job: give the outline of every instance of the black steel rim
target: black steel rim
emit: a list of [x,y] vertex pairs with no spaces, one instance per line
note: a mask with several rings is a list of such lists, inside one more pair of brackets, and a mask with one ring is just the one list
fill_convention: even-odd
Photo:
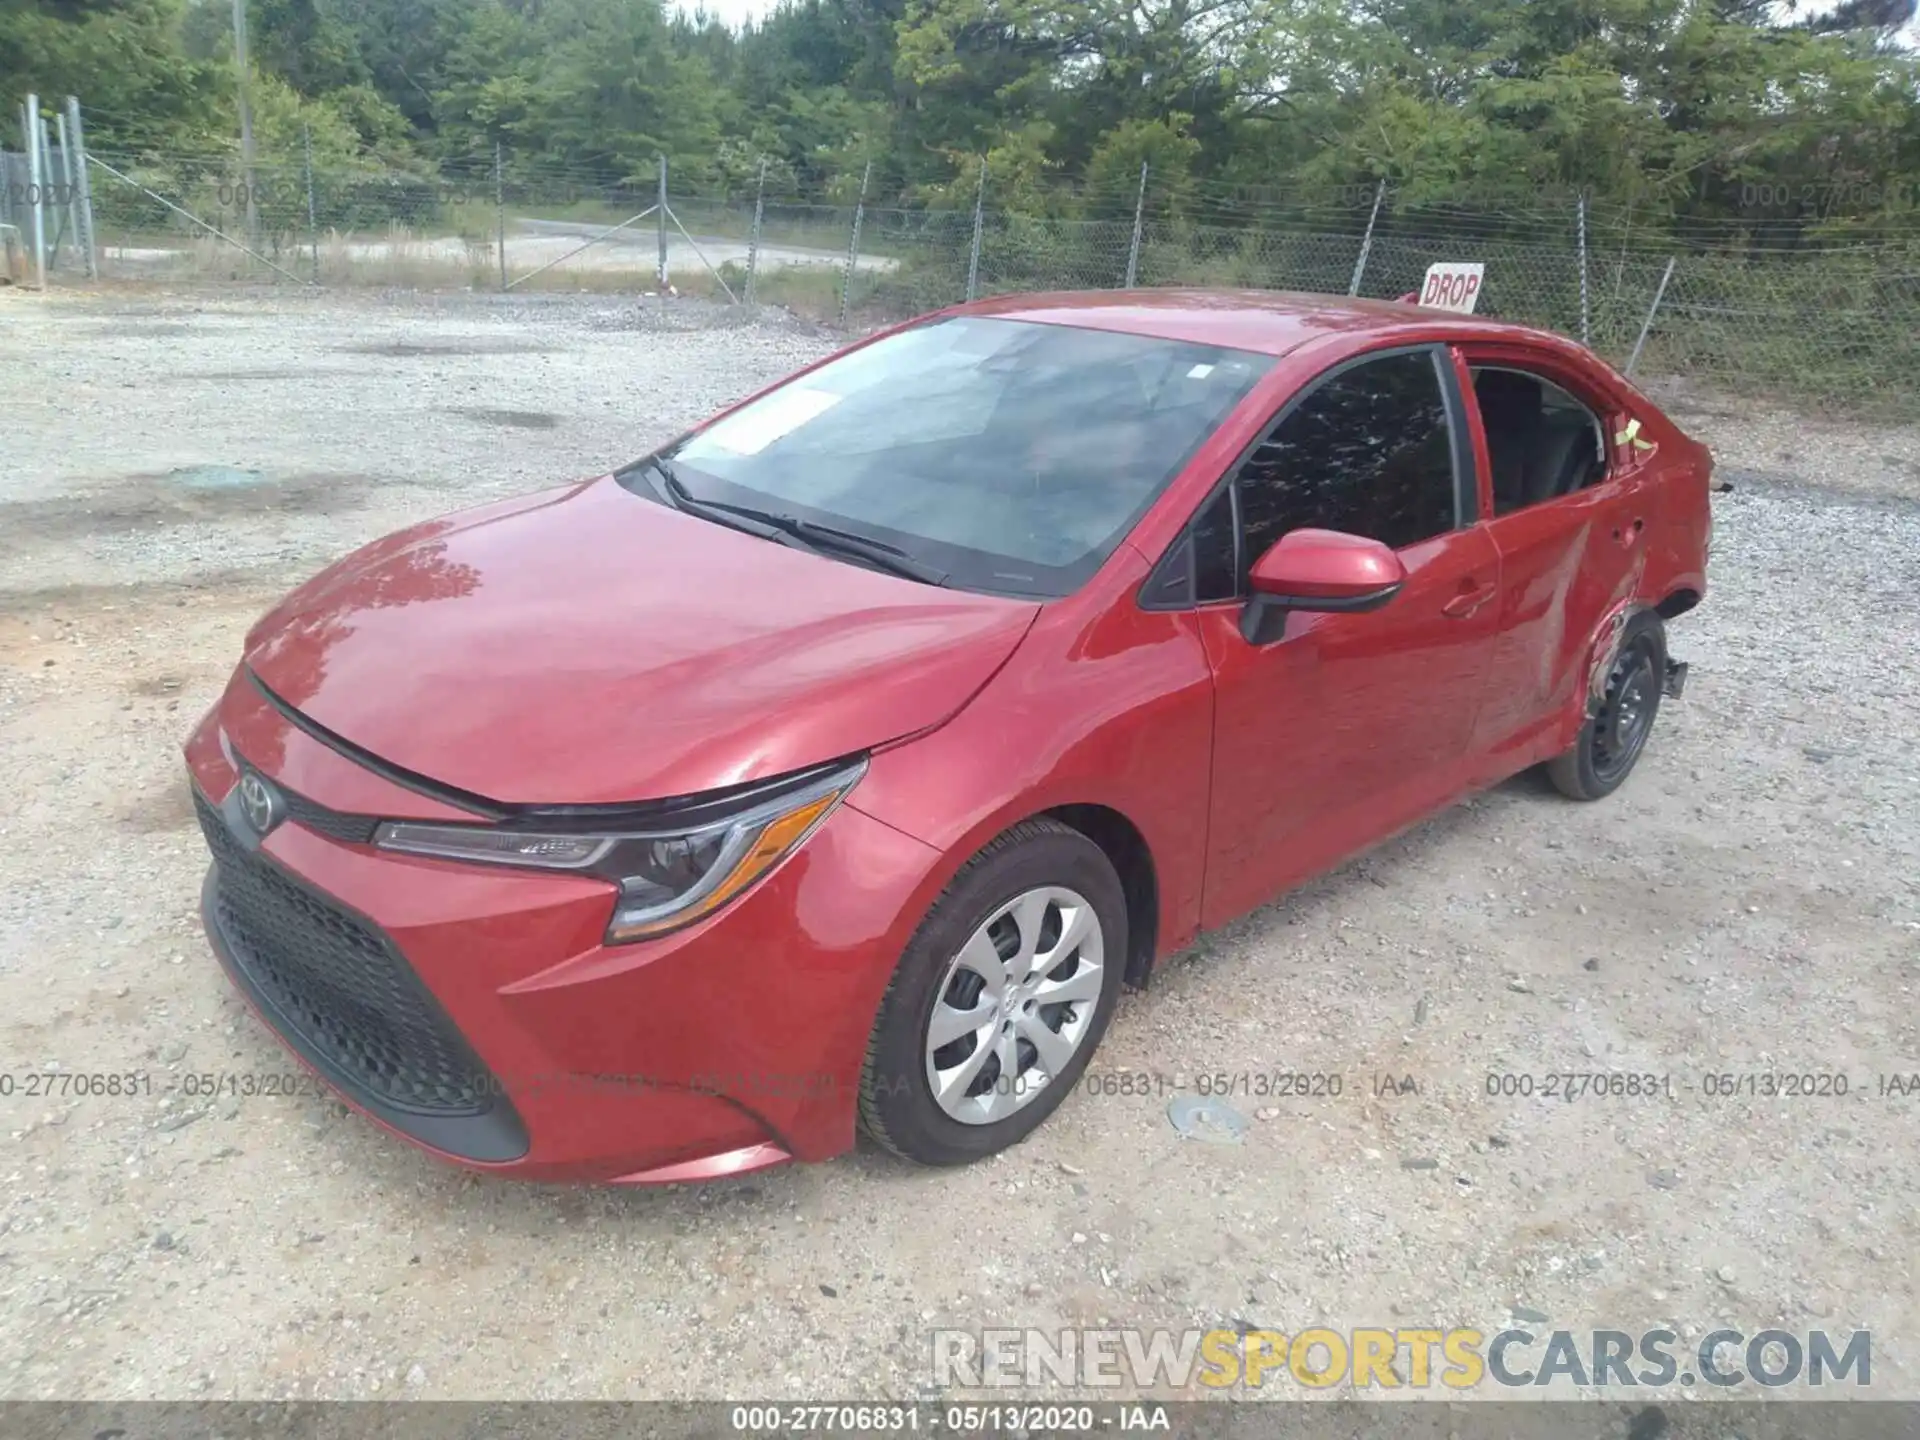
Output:
[[1606,783],[1619,777],[1634,763],[1650,732],[1658,702],[1660,681],[1655,650],[1651,637],[1642,635],[1622,648],[1610,670],[1603,705],[1592,723],[1590,739],[1592,765],[1597,778]]

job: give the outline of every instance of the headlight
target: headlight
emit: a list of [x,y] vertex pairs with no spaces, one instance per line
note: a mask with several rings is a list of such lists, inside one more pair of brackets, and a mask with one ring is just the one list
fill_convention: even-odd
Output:
[[580,830],[560,832],[480,826],[393,822],[380,825],[374,842],[384,849],[439,858],[592,874],[614,882],[619,892],[605,939],[611,944],[643,939],[693,923],[744,891],[808,838],[865,773],[863,760],[727,817],[696,828],[616,832]]

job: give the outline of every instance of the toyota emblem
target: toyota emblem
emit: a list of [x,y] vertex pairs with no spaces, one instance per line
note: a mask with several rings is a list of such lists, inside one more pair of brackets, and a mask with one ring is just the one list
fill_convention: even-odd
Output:
[[283,806],[279,795],[270,784],[252,771],[242,773],[237,789],[239,810],[247,823],[259,836],[266,836],[283,817]]

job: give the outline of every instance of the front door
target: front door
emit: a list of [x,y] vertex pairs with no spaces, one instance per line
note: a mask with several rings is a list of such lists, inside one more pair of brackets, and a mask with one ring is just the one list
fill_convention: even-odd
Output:
[[1334,369],[1281,411],[1266,436],[1244,457],[1229,484],[1237,513],[1239,594],[1253,561],[1284,533],[1308,526],[1370,536],[1394,547],[1409,572],[1404,589],[1381,610],[1362,614],[1292,614],[1279,641],[1254,647],[1241,636],[1236,602],[1201,607],[1198,618],[1215,678],[1216,708],[1209,856],[1203,924],[1222,924],[1436,808],[1460,792],[1496,635],[1500,564],[1492,539],[1474,517],[1476,488],[1457,418],[1458,395],[1444,350],[1424,347],[1362,358]]

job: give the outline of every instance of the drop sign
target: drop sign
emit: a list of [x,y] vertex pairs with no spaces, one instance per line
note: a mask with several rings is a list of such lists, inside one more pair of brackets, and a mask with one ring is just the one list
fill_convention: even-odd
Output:
[[1465,313],[1473,313],[1481,285],[1485,265],[1473,262],[1438,262],[1428,268],[1418,304],[1424,306]]

